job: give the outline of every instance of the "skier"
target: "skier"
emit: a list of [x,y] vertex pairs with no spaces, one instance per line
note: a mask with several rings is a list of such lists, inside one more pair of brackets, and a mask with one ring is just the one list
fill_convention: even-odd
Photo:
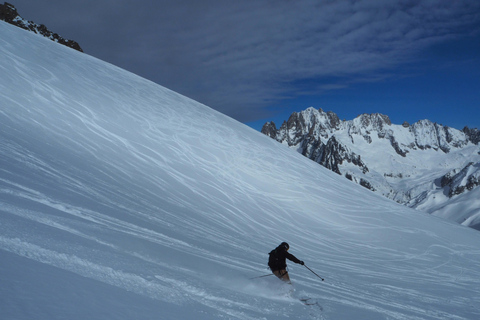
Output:
[[292,261],[298,264],[304,265],[304,262],[298,259],[292,254],[288,253],[289,247],[288,243],[282,242],[280,245],[269,253],[269,258],[268,265],[272,271],[278,278],[290,284],[291,282],[288,274],[286,262],[287,258]]

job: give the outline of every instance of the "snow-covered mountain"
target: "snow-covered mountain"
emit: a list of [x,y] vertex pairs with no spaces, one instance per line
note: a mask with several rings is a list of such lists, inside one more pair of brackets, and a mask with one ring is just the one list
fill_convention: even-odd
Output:
[[[457,319],[479,319],[480,256],[478,232],[400,205],[354,184],[254,130],[203,105],[121,69],[0,21],[0,264],[0,313],[2,319],[82,319]],[[305,267],[289,262],[294,291],[272,276],[249,279],[270,274],[266,267],[268,252],[282,241],[290,242],[290,251],[326,280],[319,279]],[[299,297],[309,297],[315,305],[303,305]]]
[[[480,205],[472,207],[478,197],[471,191],[480,185],[480,161],[479,130],[465,127],[462,131],[425,120],[419,121],[411,125],[407,123],[400,125],[392,124],[388,116],[380,114],[363,114],[352,120],[340,120],[335,113],[315,109],[311,107],[299,113],[293,113],[278,130],[273,122],[266,123],[261,132],[296,150],[302,154],[329,169],[367,188],[405,205],[437,215],[447,216],[451,219],[470,227],[480,229]],[[465,193],[462,199],[465,203],[464,210],[455,205],[455,214],[449,207],[450,203],[458,203],[459,196]],[[445,210],[451,213],[446,215]]]
[[4,4],[0,4],[0,19],[8,23],[40,35],[49,39],[53,41],[82,52],[83,51],[79,44],[75,41],[66,39],[51,31],[43,24],[38,24],[32,21],[27,20],[21,17],[17,11],[17,10],[12,4],[5,2]]

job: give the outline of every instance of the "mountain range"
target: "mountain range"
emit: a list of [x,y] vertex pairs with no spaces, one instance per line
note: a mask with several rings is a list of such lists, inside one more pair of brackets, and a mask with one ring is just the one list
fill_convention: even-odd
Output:
[[[435,215],[446,217],[469,227],[480,229],[480,205],[477,192],[471,192],[480,185],[480,130],[465,127],[462,131],[425,120],[414,123],[392,124],[388,116],[380,114],[362,114],[352,120],[342,120],[333,112],[327,112],[311,107],[301,112],[295,113],[277,129],[274,122],[267,122],[262,129],[262,133],[295,150],[310,159],[358,184],[397,202]],[[459,202],[464,202],[463,207]]]

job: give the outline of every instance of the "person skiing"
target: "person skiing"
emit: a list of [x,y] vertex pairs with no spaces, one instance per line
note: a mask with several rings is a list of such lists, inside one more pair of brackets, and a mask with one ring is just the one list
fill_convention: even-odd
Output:
[[304,266],[304,262],[300,260],[293,255],[288,252],[289,246],[287,242],[282,242],[280,245],[269,253],[269,258],[268,265],[274,275],[275,275],[280,279],[286,282],[291,284],[287,269],[286,260],[287,259]]

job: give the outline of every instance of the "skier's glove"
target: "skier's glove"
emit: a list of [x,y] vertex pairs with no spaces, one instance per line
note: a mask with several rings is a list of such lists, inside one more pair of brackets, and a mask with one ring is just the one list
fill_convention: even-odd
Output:
[[305,264],[304,261],[300,261],[300,264],[303,265]]

